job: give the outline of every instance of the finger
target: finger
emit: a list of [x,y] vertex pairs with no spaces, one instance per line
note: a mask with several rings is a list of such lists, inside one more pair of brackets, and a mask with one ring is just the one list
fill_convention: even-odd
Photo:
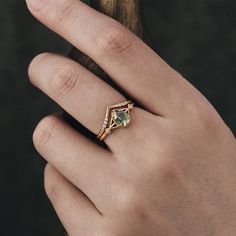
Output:
[[[31,64],[29,70],[29,74],[32,82],[54,100],[83,125],[96,134],[98,134],[102,126],[105,116],[106,106],[116,104],[125,100],[123,96],[113,88],[80,65],[72,60],[53,54],[42,54],[35,58]],[[132,140],[131,131],[133,129],[141,129],[138,125],[133,125],[122,130],[114,130],[117,134],[116,136],[112,134],[105,140],[111,148],[117,148],[117,142],[125,144],[127,139]],[[147,116],[148,112],[136,108],[131,111],[132,122],[141,117],[143,122]],[[150,116],[154,116],[151,113]]]
[[74,61],[58,55],[52,54],[41,54],[33,60],[29,68],[29,76],[32,83],[53,99],[69,113],[82,124],[94,133],[98,134],[101,128],[105,115],[106,106],[115,103],[121,102],[125,100],[123,96],[105,82],[97,78],[96,76]]
[[48,197],[53,205],[54,209],[56,210],[57,214],[69,235],[79,235],[88,236],[93,235],[94,230],[101,224],[102,217],[100,212],[96,208],[92,202],[80,191],[71,183],[56,170],[52,165],[48,164],[45,169],[45,189]]
[[49,116],[42,120],[37,127],[34,133],[33,138],[34,144],[39,153],[61,173],[76,186],[89,197],[90,200],[97,206],[99,210],[105,205],[105,201],[108,201],[112,194],[113,189],[110,185],[110,181],[115,181],[115,175],[117,166],[114,158],[109,152],[93,143],[74,130],[62,120],[58,117],[54,116]]
[[110,76],[117,83],[130,95],[136,99],[154,113],[166,115],[174,113],[183,106],[182,101],[183,96],[186,96],[188,85],[176,71],[172,69],[153,51],[133,34],[120,24],[112,19],[97,12],[80,1],[74,0],[48,0],[43,2],[40,7],[33,3],[38,1],[28,0],[28,4],[29,8],[34,15],[36,17],[46,25],[61,35],[99,64]]

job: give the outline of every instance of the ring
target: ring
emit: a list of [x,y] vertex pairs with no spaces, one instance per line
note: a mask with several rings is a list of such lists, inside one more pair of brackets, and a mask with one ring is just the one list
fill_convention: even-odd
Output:
[[134,104],[131,100],[109,106],[107,106],[106,111],[106,113],[103,125],[101,130],[97,136],[97,138],[101,141],[103,141],[112,131],[114,129],[127,127],[130,124],[131,120],[130,114],[130,110],[132,110],[134,106]]

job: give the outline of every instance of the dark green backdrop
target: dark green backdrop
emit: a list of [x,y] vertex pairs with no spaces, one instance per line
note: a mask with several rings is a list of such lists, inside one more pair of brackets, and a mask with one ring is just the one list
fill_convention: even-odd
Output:
[[[0,203],[0,236],[52,236],[60,234],[61,227],[44,193],[43,186],[43,174],[44,162],[36,153],[32,145],[31,137],[34,127],[44,115],[60,110],[55,104],[30,85],[27,78],[27,66],[33,56],[42,51],[59,52],[65,54],[69,51],[70,47],[66,42],[48,30],[31,17],[26,8],[24,0],[2,0],[0,7],[0,134],[0,184],[1,188]],[[182,0],[144,0],[144,6],[148,27],[153,39],[155,48],[159,51],[163,58],[193,83],[215,106],[231,129],[236,133],[236,80],[235,75],[236,43],[236,25],[233,21],[236,10],[236,0],[200,0],[196,1]]]

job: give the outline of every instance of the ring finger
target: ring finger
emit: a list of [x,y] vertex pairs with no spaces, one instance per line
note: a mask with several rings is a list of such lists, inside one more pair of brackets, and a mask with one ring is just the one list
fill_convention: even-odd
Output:
[[[121,94],[106,83],[98,78],[96,76],[79,64],[67,58],[58,55],[46,53],[38,56],[33,60],[29,68],[29,75],[32,83],[47,94],[83,125],[94,133],[98,134],[102,126],[105,116],[106,106],[125,101],[125,98]],[[149,113],[141,109],[135,108],[131,116],[142,117],[154,116]],[[109,135],[106,141],[111,148],[113,147],[114,140],[118,140],[117,135]],[[122,137],[128,136],[134,124],[129,129],[128,133],[125,128],[122,131]],[[120,140],[120,141],[122,145],[122,140]],[[117,146],[117,142],[114,146]]]

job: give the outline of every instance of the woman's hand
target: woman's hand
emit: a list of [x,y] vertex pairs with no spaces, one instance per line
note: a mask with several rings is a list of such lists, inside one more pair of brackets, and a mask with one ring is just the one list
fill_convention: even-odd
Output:
[[[171,235],[188,236],[221,235],[232,236],[236,234],[236,143],[233,135],[213,108],[201,94],[139,39],[117,22],[99,13],[77,0],[28,0],[28,6],[33,15],[43,23],[66,39],[98,63],[110,76],[114,81],[132,97],[143,105],[144,109],[135,107],[131,112],[132,121],[129,127],[113,131],[105,140],[110,150],[105,150],[74,130],[59,117],[50,116],[41,121],[34,134],[34,142],[38,151],[48,162],[45,174],[45,186],[47,194],[70,236],[159,236]],[[47,94],[76,119],[95,134],[99,133],[104,118],[106,106],[126,100],[120,93],[77,63],[61,56],[47,53],[37,56],[30,65],[29,72],[32,83]]]

